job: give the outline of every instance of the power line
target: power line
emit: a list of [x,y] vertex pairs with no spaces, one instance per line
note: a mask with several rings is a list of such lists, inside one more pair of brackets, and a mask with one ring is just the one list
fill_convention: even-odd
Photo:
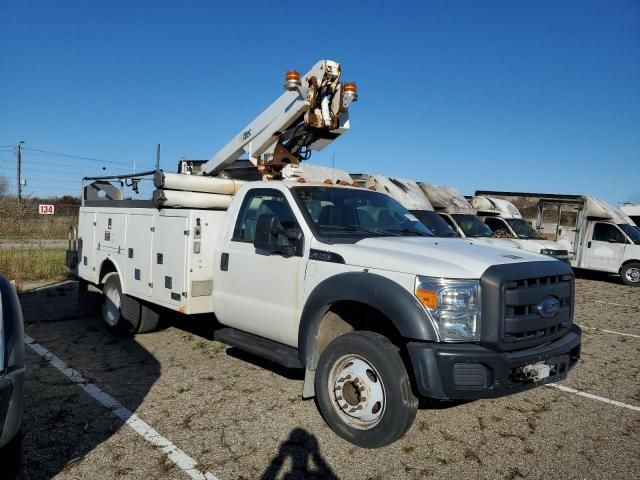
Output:
[[120,165],[125,166],[129,166],[129,163],[118,162],[109,160],[99,159],[91,157],[86,157],[82,156],[51,151],[29,147],[23,147],[23,149],[28,151],[60,156],[73,159],[77,159],[90,161],[102,163],[107,163]]

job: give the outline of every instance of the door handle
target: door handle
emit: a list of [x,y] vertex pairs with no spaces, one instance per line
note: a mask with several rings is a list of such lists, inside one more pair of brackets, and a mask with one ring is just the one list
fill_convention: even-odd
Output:
[[587,246],[589,248],[591,248],[591,241],[588,241]]
[[229,254],[227,253],[222,253],[221,256],[220,267],[221,271],[228,271],[229,261]]

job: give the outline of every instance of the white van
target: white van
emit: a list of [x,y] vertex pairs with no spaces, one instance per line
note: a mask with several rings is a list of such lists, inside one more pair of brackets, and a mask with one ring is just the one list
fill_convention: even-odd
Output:
[[484,191],[476,191],[475,195],[506,199],[515,205],[524,219],[530,221],[535,227],[542,238],[556,241],[572,255],[570,262],[573,267],[578,268],[619,274],[623,283],[633,286],[640,286],[640,230],[634,223],[631,218],[620,209],[598,198],[587,195],[570,195]]
[[355,185],[389,195],[391,197],[398,202],[422,223],[437,237],[448,237],[452,238],[460,236],[454,230],[435,210],[416,181],[375,174],[361,173],[350,174],[351,178]]
[[483,223],[464,196],[455,188],[447,186],[418,182],[418,184],[435,210],[451,227],[456,232],[457,236],[464,238],[472,238],[476,241],[505,247],[518,248],[522,248],[519,244],[511,239],[501,238],[496,238],[490,228]]
[[519,244],[523,249],[537,253],[548,255],[563,261],[570,261],[568,250],[555,241],[543,239],[530,223],[524,219],[516,207],[510,202],[504,199],[485,196],[474,196],[471,200],[471,205],[477,211],[479,216],[494,233],[501,232]]

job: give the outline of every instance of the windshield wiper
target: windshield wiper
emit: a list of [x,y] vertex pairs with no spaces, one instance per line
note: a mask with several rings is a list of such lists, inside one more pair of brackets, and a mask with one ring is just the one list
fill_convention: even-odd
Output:
[[432,235],[414,230],[406,228],[400,229],[381,229],[378,228],[371,230],[373,232],[388,233],[394,236],[414,236],[431,237]]

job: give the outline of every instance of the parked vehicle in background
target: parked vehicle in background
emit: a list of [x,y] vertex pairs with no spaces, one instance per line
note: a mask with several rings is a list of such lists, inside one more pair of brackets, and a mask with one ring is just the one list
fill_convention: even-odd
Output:
[[640,204],[625,203],[621,205],[620,209],[627,215],[629,216],[636,226],[640,226]]
[[426,196],[428,200],[435,210],[449,225],[460,238],[471,238],[475,241],[504,247],[517,248],[521,248],[518,243],[506,238],[497,238],[488,226],[483,223],[464,196],[454,188],[447,186],[418,182],[419,186]]
[[24,339],[24,330],[22,314],[17,294],[14,287],[5,276],[0,275],[0,478],[15,478],[20,470],[22,447],[21,427],[23,406],[23,391],[25,370]]
[[525,250],[550,256],[563,261],[569,261],[568,249],[563,248],[555,241],[543,239],[527,220],[523,219],[517,208],[510,202],[504,199],[482,196],[474,196],[471,200],[471,206],[477,211],[478,215],[493,232],[502,232],[509,238],[516,242]]
[[633,286],[640,286],[640,230],[622,210],[598,198],[587,195],[573,195],[483,191],[477,191],[476,195],[505,199],[514,204],[525,220],[532,223],[542,238],[554,240],[569,252],[571,265],[576,268],[619,274],[623,283]]
[[403,206],[431,231],[435,237],[447,237],[452,238],[458,236],[448,223],[436,212],[417,182],[410,180],[374,174],[350,174],[355,185],[387,194],[393,198]]

